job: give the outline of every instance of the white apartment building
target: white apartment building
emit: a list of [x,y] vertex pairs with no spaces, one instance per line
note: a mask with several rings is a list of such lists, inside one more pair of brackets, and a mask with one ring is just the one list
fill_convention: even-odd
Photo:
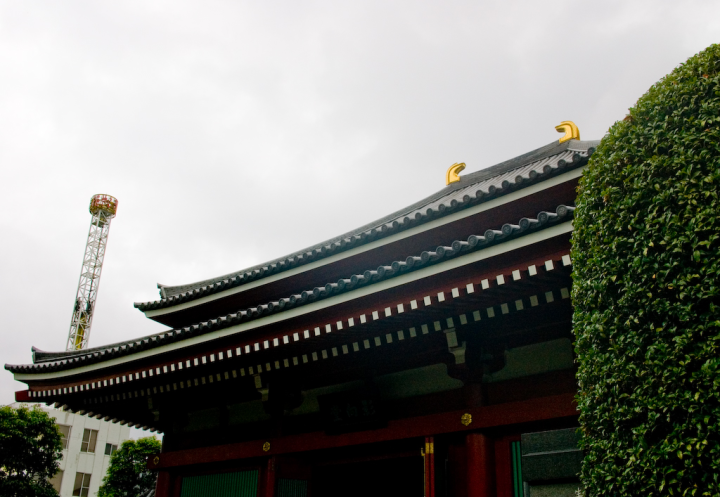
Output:
[[[130,439],[130,427],[56,409],[41,406],[49,415],[55,419],[63,436],[63,456],[60,462],[60,470],[51,482],[61,497],[95,497],[109,466],[111,454],[118,449],[123,441]],[[20,405],[14,403],[13,408]]]

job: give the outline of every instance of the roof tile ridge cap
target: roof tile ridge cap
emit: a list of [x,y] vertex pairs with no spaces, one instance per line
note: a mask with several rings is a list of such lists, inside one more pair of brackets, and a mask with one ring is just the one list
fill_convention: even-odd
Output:
[[149,335],[135,338],[120,342],[116,342],[91,348],[72,351],[62,351],[52,352],[40,351],[46,354],[52,354],[55,356],[50,360],[38,361],[38,363],[47,363],[57,361],[66,361],[75,358],[85,359],[90,357],[96,353],[102,353],[113,348],[119,348],[126,347],[126,350],[133,350],[136,343],[140,341],[155,338],[160,338],[161,335],[181,330],[179,329],[169,329]]
[[[495,166],[477,171],[461,177],[461,182],[457,183],[460,188],[465,188],[470,187],[475,184],[490,180],[505,175],[509,175],[518,170],[538,164],[568,152],[569,148],[568,142],[565,142],[561,145],[567,145],[561,150],[559,150],[555,153],[542,156],[532,160],[518,164],[503,170],[495,171],[495,174],[479,177],[475,177],[480,173],[487,171],[492,168],[505,164],[502,163]],[[585,151],[585,149],[581,150],[572,150],[576,152]],[[462,183],[463,179],[465,179],[466,183]]]
[[33,346],[32,349],[33,361],[36,363],[45,363],[57,360],[63,360],[71,358],[77,358],[86,356],[91,349],[85,349],[66,351],[43,351]]
[[[169,305],[164,305],[171,301],[178,300],[174,305],[190,300],[194,300],[203,296],[215,294],[224,289],[225,288],[208,288],[209,291],[205,292],[200,292],[192,298],[189,299],[185,297],[193,297],[192,293],[196,292],[199,289],[196,289],[166,298],[148,302],[135,302],[134,307],[144,311],[149,307],[152,308],[162,308],[169,307]],[[471,187],[473,185],[492,178],[510,174],[519,169],[543,162],[553,157],[561,155],[564,152],[568,152],[568,148],[564,146],[564,149],[558,150],[553,154],[538,158],[530,162],[520,164],[505,171],[498,172],[497,170],[495,176],[488,176],[468,184],[461,185],[457,184],[458,188],[454,188],[449,191],[446,191],[451,187],[447,187],[441,190],[434,195],[423,200],[424,201],[444,191],[445,195],[452,193],[459,189]],[[312,258],[316,260],[322,259],[332,254],[320,255]],[[376,236],[373,236],[372,239],[361,241],[361,246],[374,240]],[[373,231],[377,230],[379,226],[384,226],[391,223],[383,223],[368,231]],[[407,209],[403,209],[409,214],[414,211],[417,212],[417,209]],[[286,260],[294,256],[300,255],[298,252],[285,257]],[[427,215],[419,222],[427,221],[429,216]],[[264,278],[266,276],[261,274],[259,278],[252,278],[256,280]],[[268,266],[273,265],[271,261],[261,266]],[[303,265],[311,261],[304,261],[299,265]],[[284,268],[276,272],[283,272],[288,268]],[[435,198],[436,201],[443,197]],[[579,152],[584,150],[575,150]],[[321,245],[326,242],[321,242]]]
[[[252,267],[240,270],[220,276],[186,284],[176,285],[158,285],[166,294],[177,288],[197,289],[221,280],[233,277],[241,273],[252,271],[265,266],[277,263],[289,257],[309,251],[318,247],[333,243],[340,239],[362,232],[378,228],[384,224],[388,223],[387,218],[396,218],[413,212],[418,209],[416,204],[426,204],[438,200],[437,196],[456,190],[456,185],[449,185],[422,199],[408,206],[391,213],[384,217],[366,224],[348,232],[310,246],[287,255]],[[567,142],[559,144],[556,140],[548,144],[516,157],[481,170],[471,174],[483,172],[493,172],[494,169],[512,162],[525,159],[541,151],[548,151],[558,148],[558,154],[567,148]],[[190,290],[170,295],[174,296],[186,293]],[[529,161],[516,167],[520,167],[534,161]],[[556,154],[548,154],[551,156]],[[151,302],[158,302],[163,300]]]
[[[419,256],[410,256],[404,261],[394,261],[389,265],[383,265],[374,270],[370,269],[362,273],[353,274],[350,278],[341,278],[337,283],[329,282],[323,287],[314,287],[274,301],[250,306],[246,315],[246,320],[254,320],[268,314],[272,314],[286,310],[286,306],[276,309],[272,307],[268,310],[270,304],[281,300],[290,301],[291,297],[303,295],[303,301],[289,306],[292,307],[300,306],[329,297],[335,294],[354,290],[356,286],[376,283],[395,276],[403,271],[394,270],[393,265],[407,263],[408,259],[413,258],[423,259],[422,255],[429,252],[425,251]],[[521,234],[531,231],[537,231],[556,223],[561,220],[569,220],[573,217],[574,205],[559,204],[554,212],[546,211],[540,211],[536,217],[543,220],[536,224],[520,230],[516,229],[527,217],[520,218],[517,226],[506,222],[498,229],[487,229],[484,235],[470,235],[467,241],[461,240],[454,240],[450,245],[440,246],[432,253],[439,255],[431,255],[421,266],[455,255],[460,252],[454,249],[455,244],[463,246],[471,245],[469,250],[483,249],[486,245],[503,242]],[[201,330],[204,326],[208,332],[239,324],[230,320],[224,323],[212,322],[218,321],[220,317],[198,322],[194,326]],[[473,244],[469,243],[470,238],[488,237],[489,232],[493,233],[491,240],[478,246],[477,242]],[[354,284],[349,288],[345,286],[341,289],[339,282],[361,277],[364,280]],[[503,230],[507,226],[514,226],[513,232],[505,234]],[[328,292],[328,286],[332,286],[333,290]],[[412,270],[419,268],[413,265]]]
[[461,177],[461,184],[463,179],[471,179],[478,182],[513,170],[556,155],[560,154],[566,150],[569,142],[559,143],[557,140],[526,153],[465,175]]
[[[373,221],[340,235],[293,252],[282,257],[225,275],[192,283],[177,285],[162,285],[163,291],[167,292],[172,289],[183,288],[185,287],[189,289],[154,301],[140,302],[135,302],[134,306],[138,308],[149,305],[168,301],[174,297],[181,297],[198,289],[212,284],[223,279],[232,278],[240,274],[254,272],[261,268],[282,262],[290,258],[295,258],[320,249],[320,247],[337,244],[340,240],[356,238],[365,233],[377,230],[405,214],[406,216],[417,210],[416,203],[426,205],[439,199],[439,195],[448,193],[449,188],[445,187],[439,190],[415,203],[393,212],[384,217]],[[341,250],[334,250],[330,253],[316,255],[311,259],[319,260],[344,250],[341,246]],[[363,245],[375,239],[360,241],[359,245]],[[312,261],[301,261],[299,265],[307,264]],[[288,268],[284,268],[275,272],[284,272]],[[266,277],[262,274],[261,278]]]
[[[461,181],[448,186],[413,204],[354,230],[301,250],[256,266],[218,277],[184,285],[171,286],[157,284],[167,296],[168,289],[177,288],[189,288],[188,290],[153,301],[133,303],[134,307],[142,311],[170,307],[170,301],[175,305],[190,300],[217,293],[227,288],[209,288],[226,279],[234,280],[238,275],[251,273],[283,262],[326,246],[336,244],[340,240],[357,237],[359,233],[373,232],[390,224],[394,224],[404,213],[406,219],[412,219],[409,215],[423,207],[439,200],[444,196],[497,176],[511,173],[516,170],[540,162],[568,151],[571,143],[593,144],[597,141],[587,141],[571,140],[561,144],[554,142],[517,157],[461,177]],[[318,254],[312,257],[314,261],[326,258],[336,253],[345,251],[351,247],[340,247],[340,250],[331,250],[327,253]],[[378,235],[373,235],[370,239],[360,240],[359,246],[375,240]],[[267,272],[276,274],[290,269],[286,267]],[[264,279],[267,275],[260,274],[252,280]],[[589,149],[570,149],[576,152],[587,151]],[[311,261],[302,260],[298,265],[305,265]],[[242,281],[231,286],[241,286],[246,282]],[[392,233],[379,233],[381,238]],[[472,177],[483,172],[487,173],[479,177]],[[428,221],[425,216],[418,224]],[[506,169],[513,161],[519,162]],[[531,156],[541,152],[537,159]],[[204,290],[195,295],[191,295],[198,290]]]
[[568,150],[579,152],[587,151],[592,148],[596,148],[600,144],[601,140],[582,140],[572,139],[567,142],[568,144]]

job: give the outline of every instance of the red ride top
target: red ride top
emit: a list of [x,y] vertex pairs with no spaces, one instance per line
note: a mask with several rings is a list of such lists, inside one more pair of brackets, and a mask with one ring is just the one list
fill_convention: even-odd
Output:
[[91,214],[96,215],[101,212],[107,217],[114,217],[117,211],[118,201],[115,197],[105,194],[96,194],[91,199],[89,210]]

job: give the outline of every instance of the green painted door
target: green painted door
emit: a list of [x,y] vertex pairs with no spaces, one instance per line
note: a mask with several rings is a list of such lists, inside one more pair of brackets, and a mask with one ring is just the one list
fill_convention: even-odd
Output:
[[281,478],[277,480],[277,497],[307,497],[308,491],[308,482],[305,480],[289,479]]
[[524,493],[522,477],[522,466],[521,462],[522,458],[521,449],[521,444],[520,440],[515,442],[511,442],[511,457],[512,473],[513,497],[523,497]]
[[182,484],[181,497],[256,497],[258,485],[258,470],[188,477],[183,477]]

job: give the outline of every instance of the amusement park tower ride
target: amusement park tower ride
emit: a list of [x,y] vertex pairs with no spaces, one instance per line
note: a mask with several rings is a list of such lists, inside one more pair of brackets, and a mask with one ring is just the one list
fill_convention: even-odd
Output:
[[107,243],[111,221],[115,217],[118,204],[117,199],[109,195],[97,194],[91,198],[89,210],[92,216],[74,307],[67,343],[66,351],[85,349],[88,343],[95,305]]

